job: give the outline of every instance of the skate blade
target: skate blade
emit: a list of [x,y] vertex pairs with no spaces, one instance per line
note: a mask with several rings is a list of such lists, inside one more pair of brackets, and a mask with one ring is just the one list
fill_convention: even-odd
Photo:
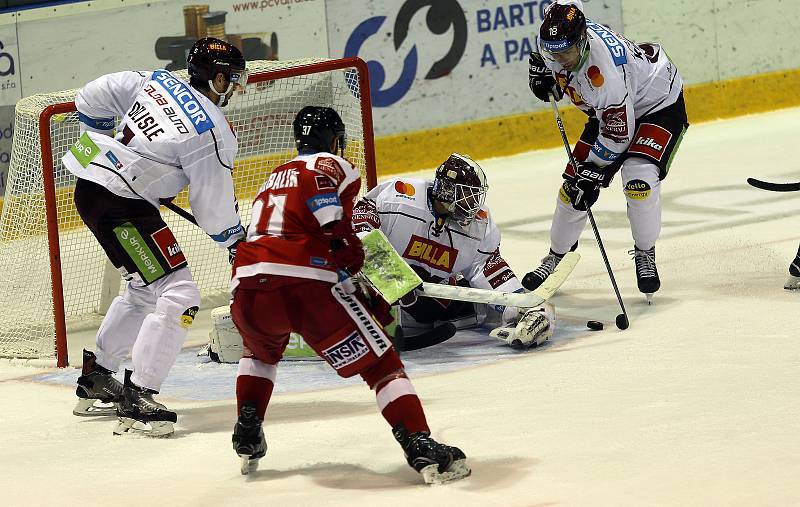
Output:
[[648,305],[651,305],[652,303],[653,293],[645,293],[646,300]]
[[242,475],[247,475],[256,471],[257,470],[260,458],[251,459],[250,455],[239,454],[241,459],[240,466],[240,471]]
[[792,291],[800,291],[800,277],[796,277],[791,275],[786,281],[784,285],[784,289]]
[[77,416],[86,417],[116,416],[116,404],[112,402],[106,403],[98,399],[91,399],[79,398],[78,401],[73,409],[73,414]]
[[113,432],[116,435],[130,435],[143,436],[155,438],[163,438],[171,436],[174,432],[174,427],[172,422],[166,421],[152,421],[147,423],[128,418],[119,418],[119,422]]
[[442,484],[458,480],[471,475],[471,470],[466,463],[466,459],[461,459],[453,462],[445,472],[439,472],[436,464],[429,465],[422,469],[420,472],[426,484]]

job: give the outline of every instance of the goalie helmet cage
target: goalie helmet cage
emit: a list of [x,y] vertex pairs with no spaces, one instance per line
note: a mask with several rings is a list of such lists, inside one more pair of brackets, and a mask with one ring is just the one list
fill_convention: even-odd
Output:
[[[0,218],[0,305],[5,309],[0,319],[0,356],[33,364],[67,366],[67,332],[96,327],[109,303],[124,289],[119,273],[110,264],[101,248],[79,217],[72,200],[76,178],[61,164],[61,157],[78,138],[79,128],[74,102],[75,90],[35,95],[19,100],[15,112],[15,130],[6,193]],[[247,62],[250,75],[246,91],[236,93],[224,111],[239,141],[239,152],[232,172],[243,224],[249,221],[252,201],[270,170],[296,156],[292,124],[295,114],[305,105],[329,106],[337,110],[345,123],[348,142],[345,156],[362,172],[362,193],[376,185],[376,175],[368,72],[366,64],[359,58]],[[205,308],[227,303],[230,272],[226,251],[218,246],[199,228],[162,207],[162,216],[177,237],[203,297]],[[173,202],[188,209],[188,195],[185,189]],[[176,71],[176,75],[187,80],[186,71]]]

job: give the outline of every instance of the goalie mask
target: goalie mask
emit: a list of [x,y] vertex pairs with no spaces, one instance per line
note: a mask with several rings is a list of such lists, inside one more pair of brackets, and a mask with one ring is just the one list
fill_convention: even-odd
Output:
[[[228,97],[235,88],[244,89],[248,78],[245,61],[239,49],[228,43],[219,39],[208,37],[196,41],[189,52],[187,59],[188,72],[190,77],[208,84],[209,89],[221,96],[220,107],[224,107],[228,101]],[[217,91],[212,83],[219,72],[228,80],[228,88],[222,92]]]
[[301,152],[330,152],[334,139],[338,139],[338,150],[343,157],[346,143],[345,125],[337,112],[332,107],[306,106],[299,111],[293,122],[293,129],[297,150]]
[[481,167],[467,156],[454,153],[437,169],[431,193],[432,199],[438,202],[447,210],[448,216],[463,226],[469,225],[483,206],[488,188],[485,175]]

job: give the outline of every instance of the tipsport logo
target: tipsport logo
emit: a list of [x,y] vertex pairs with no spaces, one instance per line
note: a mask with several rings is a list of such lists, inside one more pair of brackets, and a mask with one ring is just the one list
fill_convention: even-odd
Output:
[[[444,34],[453,29],[453,40],[446,54],[438,60],[425,72],[424,79],[431,80],[440,78],[450,73],[458,64],[465,52],[467,40],[467,21],[463,10],[457,0],[406,0],[401,7],[395,20],[392,34],[394,49],[398,50],[407,38],[411,20],[421,10],[427,8],[426,25],[430,32],[436,35]],[[402,70],[399,78],[394,84],[386,85],[385,81],[386,73],[381,62],[373,60],[367,61],[370,77],[373,107],[387,107],[397,102],[409,91],[412,86],[420,64],[416,45],[415,44],[404,58]],[[361,22],[353,31],[347,40],[344,53],[345,57],[357,56],[365,42],[379,31],[386,21],[387,16],[375,16]]]

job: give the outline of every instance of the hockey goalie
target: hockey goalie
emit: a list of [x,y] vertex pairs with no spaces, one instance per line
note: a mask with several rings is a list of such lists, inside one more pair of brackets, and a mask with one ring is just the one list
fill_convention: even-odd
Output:
[[[381,230],[396,251],[423,281],[507,292],[524,292],[520,281],[500,254],[500,233],[485,202],[488,187],[485,174],[480,165],[466,155],[454,153],[436,169],[434,180],[411,178],[392,179],[375,187],[356,203],[353,214],[353,227],[360,237],[375,229]],[[415,290],[400,300],[399,323],[395,346],[402,350],[412,350],[439,343],[453,336],[458,329],[480,326],[499,326],[490,334],[519,349],[543,344],[552,335],[555,323],[554,307],[549,304],[535,308],[524,308],[420,297]]]

